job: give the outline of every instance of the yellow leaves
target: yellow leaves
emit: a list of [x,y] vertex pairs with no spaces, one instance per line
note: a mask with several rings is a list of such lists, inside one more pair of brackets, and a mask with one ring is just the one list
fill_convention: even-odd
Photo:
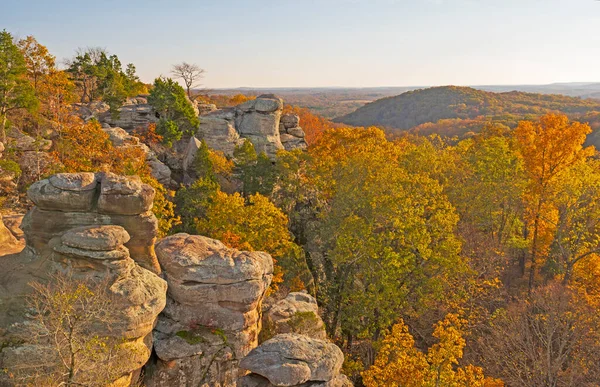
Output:
[[[298,254],[299,247],[293,243],[291,235],[287,229],[288,217],[266,197],[259,194],[249,196],[247,201],[238,193],[231,195],[218,190],[213,201],[207,209],[205,217],[196,220],[196,227],[199,234],[208,236],[220,240],[228,246],[244,250],[252,250],[265,251],[272,255],[274,259],[282,261]],[[278,265],[275,270],[274,283],[282,282],[284,274]]]
[[593,147],[583,148],[586,137],[592,131],[588,125],[577,122],[569,122],[567,115],[549,113],[536,122],[528,121],[521,121],[516,129],[514,134],[520,146],[520,150],[523,157],[526,169],[530,175],[537,189],[542,189],[560,172],[577,161],[592,155],[594,151]]
[[415,348],[415,342],[402,319],[393,326],[392,330],[384,339],[374,365],[362,374],[364,386],[371,387],[395,386],[402,387],[444,386],[449,387],[501,387],[505,385],[499,380],[485,377],[481,368],[471,365],[463,367],[457,367],[459,361],[462,357],[465,344],[462,329],[466,321],[455,314],[448,314],[445,319],[437,323],[433,334],[439,341],[430,348],[426,354]]
[[220,175],[226,177],[231,176],[234,166],[234,162],[226,157],[223,152],[215,150],[209,150],[209,158],[212,164],[213,170],[216,175]]

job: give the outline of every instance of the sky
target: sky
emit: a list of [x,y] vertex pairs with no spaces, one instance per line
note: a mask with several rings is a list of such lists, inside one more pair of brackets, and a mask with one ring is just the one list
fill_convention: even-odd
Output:
[[117,55],[123,63],[134,63],[141,79],[147,83],[161,75],[168,76],[172,64],[181,62],[196,63],[206,71],[202,84],[208,88],[261,87],[353,87],[518,84],[544,84],[558,82],[600,82],[600,1],[596,0],[200,0],[183,1],[131,0],[76,1],[72,0],[0,0],[0,27],[19,37],[32,35],[60,59],[72,57],[78,47],[100,46]]

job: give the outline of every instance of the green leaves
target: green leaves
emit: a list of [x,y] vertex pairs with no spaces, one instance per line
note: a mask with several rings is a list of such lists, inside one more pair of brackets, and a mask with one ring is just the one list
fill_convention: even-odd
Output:
[[6,142],[6,131],[7,113],[13,110],[20,109],[32,109],[37,107],[38,101],[35,96],[34,90],[30,83],[26,78],[27,70],[26,63],[23,55],[13,41],[13,36],[4,29],[0,34],[0,128],[2,132],[2,141]]
[[187,97],[184,89],[178,84],[170,78],[157,78],[154,82],[154,86],[148,98],[148,103],[151,104],[160,117],[160,120],[157,126],[157,132],[162,136],[165,144],[171,146],[173,141],[179,140],[184,134],[193,135],[199,124],[199,120],[190,101]]

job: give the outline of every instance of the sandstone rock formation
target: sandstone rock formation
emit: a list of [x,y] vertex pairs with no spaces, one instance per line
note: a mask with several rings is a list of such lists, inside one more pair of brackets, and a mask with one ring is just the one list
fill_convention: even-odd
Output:
[[236,106],[236,127],[241,136],[250,140],[256,149],[257,153],[264,152],[270,157],[274,157],[277,151],[283,148],[279,133],[279,123],[283,107],[283,101],[275,95],[269,94],[259,96],[256,100],[250,100],[240,105]]
[[300,125],[300,120],[298,115],[292,114],[286,114],[281,117],[281,120],[279,126],[280,139],[285,149],[290,150],[298,148],[303,149],[307,149],[307,144],[305,140],[305,134]]
[[[299,119],[297,115],[282,115],[283,101],[278,97],[272,94],[266,94],[231,108],[218,109],[212,104],[193,104],[199,115],[200,125],[194,137],[200,140],[204,140],[210,148],[221,151],[229,157],[233,156],[234,149],[246,139],[250,139],[258,153],[265,152],[269,157],[273,158],[278,150],[285,149],[306,148],[304,133],[299,124]],[[96,117],[107,131],[111,128],[121,128],[128,132],[158,121],[152,108],[142,96],[135,99],[129,99],[125,105],[121,108],[119,118],[114,118],[104,106],[96,104],[89,107],[79,106],[79,114],[85,118]],[[184,166],[182,161],[185,148],[189,143],[189,138],[183,138],[183,144],[174,143],[175,153],[180,155],[159,155],[161,161],[168,165],[171,169],[184,170],[189,166],[189,162]]]
[[138,99],[134,104],[130,98],[129,103],[121,107],[118,117],[114,117],[109,110],[96,115],[98,119],[101,123],[105,123],[113,127],[120,127],[128,131],[132,131],[139,127],[144,127],[151,123],[157,123],[158,119],[151,105],[147,104],[144,99]]
[[166,308],[160,316],[155,331],[155,351],[157,356],[156,363],[146,367],[146,383],[147,387],[166,386],[205,386],[216,387],[235,386],[238,375],[238,361],[257,345],[257,337],[260,326],[259,312],[262,300],[272,278],[273,262],[268,254],[260,252],[246,252],[228,248],[219,241],[204,237],[185,234],[177,234],[160,240],[156,247],[157,255],[169,286]]
[[265,342],[250,352],[240,363],[240,368],[250,371],[252,373],[241,378],[239,385],[245,387],[297,386],[314,387],[318,386],[329,387],[353,386],[340,372],[344,357],[342,351],[335,345],[327,341],[310,338],[304,335],[292,334],[280,334]]
[[[110,367],[103,363],[97,365],[104,377],[111,377],[105,384],[113,386],[130,386],[151,354],[153,329],[158,315],[166,304],[166,282],[154,273],[137,264],[142,264],[155,271],[159,271],[153,248],[158,224],[150,211],[154,190],[134,177],[117,176],[112,174],[75,173],[55,175],[31,185],[28,195],[35,205],[25,216],[22,226],[27,244],[22,252],[3,257],[3,270],[0,276],[0,338],[3,348],[0,352],[0,369],[16,370],[13,375],[30,375],[31,366],[37,376],[43,376],[60,362],[56,349],[56,343],[40,333],[40,326],[36,314],[25,301],[32,292],[31,283],[53,283],[58,275],[94,286],[100,284],[109,302],[106,315],[78,333],[96,337],[110,344]],[[1,372],[0,385],[13,385],[21,383]],[[94,359],[98,356],[106,361],[109,357],[93,352]],[[18,223],[18,215],[13,222]]]
[[231,156],[236,146],[241,144],[243,141],[235,127],[233,121],[234,117],[230,110],[226,111],[219,110],[200,117],[200,125],[195,137],[201,140],[203,139],[210,148],[221,151],[227,155]]
[[318,306],[314,297],[304,292],[290,292],[286,298],[279,301],[272,306],[263,316],[263,330],[260,336],[268,338],[278,334],[291,333],[295,333],[318,339],[325,340],[327,337],[325,329],[325,325],[318,313]]
[[[123,244],[129,240],[129,234],[121,226],[88,226],[73,228],[52,239],[48,244],[52,251],[47,251],[44,257],[26,252],[21,254],[21,259],[34,261],[37,269],[23,272],[14,282],[21,285],[20,291],[28,291],[22,284],[25,280],[44,282],[53,280],[52,273],[69,273],[68,281],[80,280],[91,285],[99,283],[107,289],[106,297],[110,302],[107,318],[92,325],[94,331],[78,332],[89,337],[100,337],[106,343],[113,343],[110,372],[104,375],[111,377],[111,386],[128,386],[150,356],[152,345],[152,331],[157,316],[165,306],[166,292],[166,282],[151,272],[138,266],[130,257],[128,250]],[[50,338],[40,337],[32,333],[37,331],[36,323],[29,320],[27,312],[22,320],[3,326],[2,342],[10,343],[0,354],[0,361],[4,367],[17,373],[33,374],[29,368],[42,367],[39,372],[49,372],[42,365],[50,366],[50,371],[60,363],[56,350],[56,344]],[[13,284],[2,283],[10,288]],[[105,363],[97,367],[106,367]]]
[[27,244],[38,255],[45,255],[49,249],[50,240],[75,227],[93,225],[120,225],[131,235],[130,240],[125,244],[134,260],[141,266],[156,273],[161,272],[153,248],[157,233],[157,220],[151,211],[154,194],[153,188],[141,182],[138,177],[128,177],[99,173],[65,173],[54,175],[31,185],[27,194],[36,206],[24,217],[22,226]]

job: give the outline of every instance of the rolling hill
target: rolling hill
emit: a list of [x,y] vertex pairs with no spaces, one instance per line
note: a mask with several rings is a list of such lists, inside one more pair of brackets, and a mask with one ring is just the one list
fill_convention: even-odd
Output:
[[499,93],[490,92],[467,87],[445,86],[410,91],[397,96],[380,99],[366,105],[347,115],[334,119],[334,121],[355,126],[378,126],[394,130],[408,130],[427,123],[435,124],[443,120],[453,120],[458,123],[462,120],[487,122],[492,121],[514,126],[519,119],[533,118],[550,111],[558,111],[578,119],[594,116],[594,113],[600,112],[600,101],[560,95],[527,93],[514,91]]

